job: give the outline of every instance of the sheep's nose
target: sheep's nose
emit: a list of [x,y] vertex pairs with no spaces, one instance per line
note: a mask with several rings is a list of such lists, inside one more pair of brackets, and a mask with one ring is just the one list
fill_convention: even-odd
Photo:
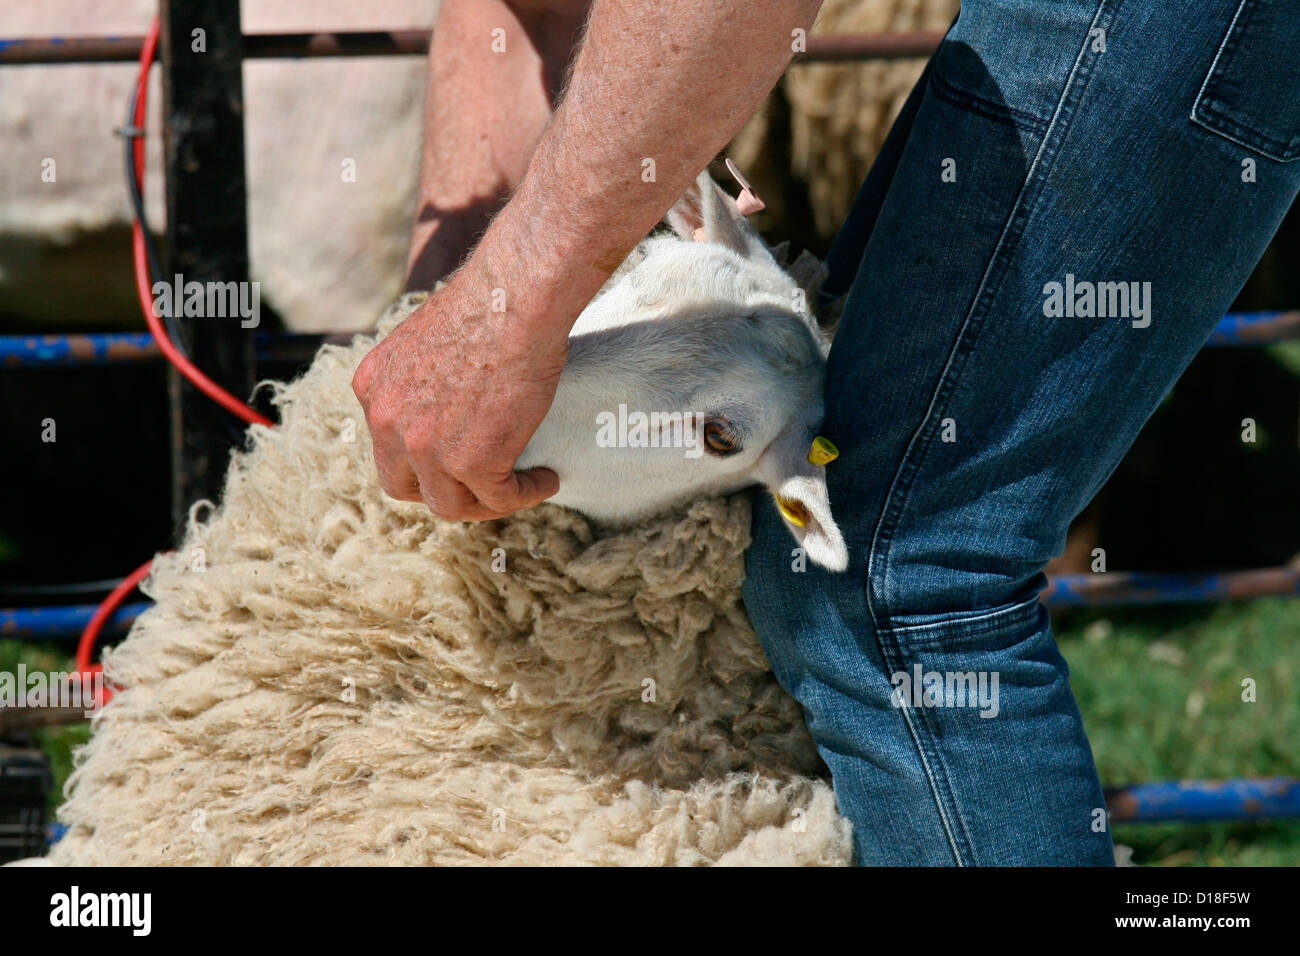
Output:
[[808,456],[809,463],[819,466],[823,466],[836,459],[839,455],[839,450],[831,441],[822,436],[817,436],[812,443]]

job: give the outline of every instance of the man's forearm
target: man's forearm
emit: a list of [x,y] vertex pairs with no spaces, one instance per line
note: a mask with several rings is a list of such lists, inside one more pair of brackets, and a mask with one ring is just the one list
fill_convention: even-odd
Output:
[[571,322],[631,249],[644,237],[714,155],[727,144],[770,91],[792,57],[794,30],[809,28],[822,0],[596,0],[566,94],[542,137],[518,190],[490,227],[471,262],[499,278],[513,314],[548,327]]
[[[585,0],[442,0],[432,38],[428,67],[423,156],[418,213],[411,237],[407,289],[428,289],[455,270],[522,179],[559,96],[564,73],[576,47],[589,8]],[[488,37],[498,38],[504,49],[488,42]]]

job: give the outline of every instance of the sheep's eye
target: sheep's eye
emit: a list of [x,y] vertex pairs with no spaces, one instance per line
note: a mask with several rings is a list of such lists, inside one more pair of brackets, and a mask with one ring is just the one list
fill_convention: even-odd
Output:
[[704,424],[704,440],[709,450],[713,453],[720,456],[728,456],[741,451],[741,445],[739,440],[725,420],[710,420]]

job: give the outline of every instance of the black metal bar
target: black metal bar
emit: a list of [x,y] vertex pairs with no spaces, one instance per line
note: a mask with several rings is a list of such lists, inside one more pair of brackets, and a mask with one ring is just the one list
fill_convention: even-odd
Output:
[[[250,34],[244,36],[244,59],[404,55],[427,54],[430,32],[418,30],[276,34]],[[144,38],[137,36],[123,37],[53,37],[0,39],[0,65],[62,64],[136,61]],[[874,59],[897,59],[929,56],[942,40],[943,32],[897,32],[877,34],[849,34],[833,36],[812,36],[807,39],[807,51],[796,55],[793,63],[840,62]]]
[[0,39],[0,65],[53,65],[113,62],[134,62],[138,60],[144,39],[141,35],[118,37],[41,37]]
[[[248,269],[242,78],[242,38],[238,0],[162,0],[161,11],[169,280],[179,275],[182,291],[187,283],[219,284],[217,302],[205,296],[198,317],[176,308],[179,334],[194,363],[220,385],[242,399],[250,394],[255,380],[254,328],[242,328],[240,315],[221,315],[225,283],[238,283],[247,296]],[[232,416],[171,370],[169,384],[172,467],[172,516],[179,540],[189,505],[200,498],[218,499],[232,442],[242,430]]]
[[0,738],[26,733],[44,727],[81,723],[89,720],[87,707],[18,707],[6,706],[0,708]]
[[428,52],[431,35],[430,31],[412,30],[329,33],[253,34],[245,36],[245,58],[350,57],[404,55],[423,55]]

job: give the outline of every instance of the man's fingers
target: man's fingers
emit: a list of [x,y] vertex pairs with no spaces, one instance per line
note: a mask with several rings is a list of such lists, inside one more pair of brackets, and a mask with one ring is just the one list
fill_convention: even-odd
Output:
[[535,506],[559,491],[559,479],[557,473],[545,468],[535,468],[524,472],[512,471],[498,481],[481,484],[467,483],[470,491],[488,508],[503,514]]
[[401,443],[376,434],[374,438],[374,457],[381,487],[387,495],[395,499],[415,502],[423,501],[418,480]]
[[540,468],[525,472],[510,472],[507,478],[486,488],[483,493],[488,499],[479,498],[471,488],[442,473],[421,480],[424,500],[437,515],[449,520],[474,521],[493,520],[522,509],[535,506],[559,491],[559,477],[548,469]]
[[428,469],[418,478],[421,498],[436,515],[447,520],[483,520],[471,516],[484,510],[473,494],[461,483],[440,470]]
[[387,473],[383,469],[379,469],[379,477],[382,490],[391,498],[402,501],[419,502],[423,500],[413,472],[407,471],[409,478],[403,477],[394,477]]
[[412,450],[411,443],[404,442],[392,430],[373,430],[375,464],[383,491],[394,499],[415,502],[423,501],[438,516],[447,520],[476,521],[490,520],[539,504],[559,491],[559,476],[549,469],[537,468],[522,472],[509,471],[501,480],[476,483],[477,488],[458,480],[435,463],[420,459]]

